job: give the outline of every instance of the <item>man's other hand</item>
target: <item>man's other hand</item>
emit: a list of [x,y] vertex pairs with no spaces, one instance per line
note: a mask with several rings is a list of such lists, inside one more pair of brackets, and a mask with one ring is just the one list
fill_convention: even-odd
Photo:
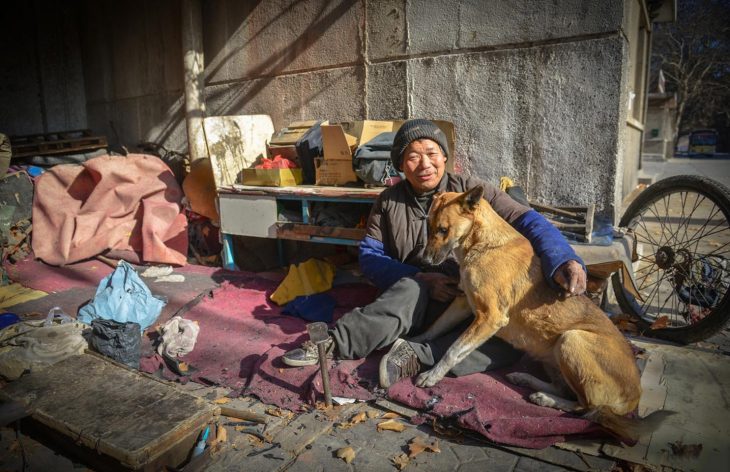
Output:
[[441,273],[431,272],[420,272],[415,275],[416,279],[427,284],[430,297],[441,302],[451,302],[455,297],[461,293],[458,287],[458,280]]
[[556,271],[553,277],[554,281],[563,289],[566,297],[568,297],[585,294],[587,279],[586,273],[581,264],[574,260],[571,260],[561,265]]

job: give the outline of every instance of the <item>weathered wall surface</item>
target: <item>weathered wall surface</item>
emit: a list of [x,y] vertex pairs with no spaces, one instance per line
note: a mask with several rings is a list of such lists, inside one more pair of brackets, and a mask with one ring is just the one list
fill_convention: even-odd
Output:
[[185,132],[183,98],[183,72],[180,31],[181,25],[179,1],[173,0],[149,2],[138,0],[133,2],[93,1],[86,2],[84,14],[80,22],[89,122],[91,127],[106,135],[114,148],[124,144],[131,152],[140,141],[154,141],[182,150],[186,139]]
[[10,135],[22,135],[85,128],[87,121],[84,84],[77,26],[78,4],[73,1],[65,3],[36,0],[29,2],[11,2],[3,7],[3,33],[0,40],[0,48],[3,52],[3,60],[0,69],[0,132]]
[[[624,166],[623,152],[639,152],[626,141],[625,106],[627,39],[622,32],[624,1],[558,0],[552,2],[481,0],[446,2],[439,0],[368,0],[331,2],[324,0],[263,0],[257,1],[213,0],[201,2],[206,75],[205,99],[208,115],[269,113],[278,129],[293,120],[319,118],[339,120],[426,117],[450,120],[456,124],[457,144],[453,154],[458,168],[492,181],[505,174],[522,184],[531,199],[556,204],[577,205],[595,203],[606,213],[614,212],[635,165]],[[119,2],[86,0],[79,22],[85,86],[85,113],[90,127],[108,135],[111,143],[132,148],[141,140],[153,140],[175,150],[185,150],[180,4],[176,0]]]

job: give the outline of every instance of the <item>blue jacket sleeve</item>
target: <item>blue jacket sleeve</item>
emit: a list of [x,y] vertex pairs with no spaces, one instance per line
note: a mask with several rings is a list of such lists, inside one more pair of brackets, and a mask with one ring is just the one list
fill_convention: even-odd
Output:
[[562,290],[552,279],[556,271],[563,263],[573,260],[579,262],[585,270],[585,266],[582,260],[574,251],[562,235],[554,226],[535,210],[531,210],[518,217],[514,222],[512,226],[530,241],[536,254],[540,257],[544,276],[549,285],[555,289]]
[[381,290],[385,290],[401,278],[414,275],[419,272],[418,268],[414,266],[400,262],[386,255],[384,250],[384,246],[382,242],[367,236],[360,242],[359,249],[359,259],[360,267],[364,275]]

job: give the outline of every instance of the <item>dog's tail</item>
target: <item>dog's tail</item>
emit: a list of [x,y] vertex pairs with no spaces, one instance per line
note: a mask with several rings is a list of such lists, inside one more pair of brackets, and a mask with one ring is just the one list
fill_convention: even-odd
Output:
[[657,429],[667,418],[677,413],[669,410],[659,410],[654,412],[643,418],[632,418],[615,414],[609,408],[601,407],[587,413],[584,418],[599,424],[615,434],[623,440],[628,440],[637,441],[640,437],[651,433]]

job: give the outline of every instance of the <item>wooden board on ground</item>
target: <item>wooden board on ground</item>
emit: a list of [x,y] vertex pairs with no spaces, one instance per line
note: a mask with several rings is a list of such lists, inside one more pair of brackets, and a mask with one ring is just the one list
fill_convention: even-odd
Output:
[[135,469],[179,464],[161,464],[158,459],[171,456],[168,451],[184,442],[192,445],[198,433],[217,411],[215,406],[199,398],[181,391],[170,384],[126,368],[93,354],[84,354],[70,358],[44,370],[31,373],[8,385],[1,391],[0,396],[25,404],[35,421],[87,448],[115,460],[124,467]]

